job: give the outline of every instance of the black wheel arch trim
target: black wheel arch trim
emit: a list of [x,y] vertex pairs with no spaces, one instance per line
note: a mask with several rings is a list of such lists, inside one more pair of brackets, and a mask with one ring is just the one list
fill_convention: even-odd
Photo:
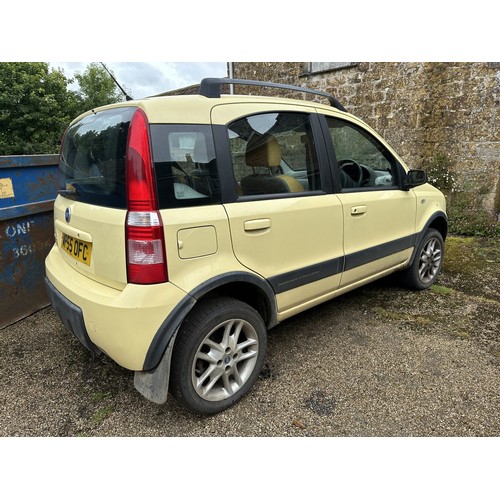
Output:
[[421,231],[416,234],[416,239],[414,249],[409,263],[407,267],[411,266],[414,260],[419,246],[427,231],[432,225],[434,221],[440,219],[445,223],[440,231],[444,241],[447,235],[448,229],[448,219],[446,214],[442,211],[438,211],[433,214],[428,220]]
[[143,368],[145,371],[154,369],[160,361],[167,347],[183,321],[195,305],[209,293],[225,285],[244,283],[256,286],[262,293],[266,300],[267,319],[263,318],[266,323],[266,328],[271,328],[277,324],[277,312],[274,292],[270,284],[264,279],[252,274],[244,272],[229,272],[213,278],[206,281],[194,289],[180,301],[172,311],[165,319],[152,340],[144,361]]

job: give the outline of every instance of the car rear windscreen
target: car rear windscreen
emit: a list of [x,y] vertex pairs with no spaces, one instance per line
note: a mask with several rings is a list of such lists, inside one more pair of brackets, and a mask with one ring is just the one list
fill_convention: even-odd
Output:
[[85,203],[116,208],[126,208],[126,177],[125,172],[127,137],[131,119],[136,107],[123,107],[104,111],[89,115],[70,126],[66,132],[63,141],[60,158],[60,189],[62,195]]

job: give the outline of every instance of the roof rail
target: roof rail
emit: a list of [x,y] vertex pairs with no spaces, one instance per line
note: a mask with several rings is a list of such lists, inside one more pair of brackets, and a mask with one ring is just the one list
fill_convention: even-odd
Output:
[[221,86],[224,84],[231,84],[257,86],[280,88],[281,89],[291,90],[318,95],[327,98],[331,106],[342,111],[346,111],[343,105],[332,95],[328,93],[307,88],[297,86],[252,80],[221,78],[205,78],[201,81],[199,94],[209,98],[219,98],[221,95]]

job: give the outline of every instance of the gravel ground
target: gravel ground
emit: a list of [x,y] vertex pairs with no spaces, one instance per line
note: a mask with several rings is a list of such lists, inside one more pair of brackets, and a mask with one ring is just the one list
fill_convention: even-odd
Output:
[[223,413],[209,417],[195,416],[180,408],[172,398],[162,407],[149,402],[133,389],[133,375],[105,357],[95,357],[84,349],[65,329],[50,307],[0,331],[0,436],[96,436],[161,436],[262,437],[418,436],[500,436],[500,361],[499,320],[500,314],[498,241],[451,239],[450,247],[460,256],[460,245],[468,245],[468,260],[474,246],[473,266],[460,265],[452,254],[438,285],[427,291],[417,293],[398,288],[391,280],[383,280],[324,304],[283,323],[270,332],[267,362],[255,387],[241,402]]

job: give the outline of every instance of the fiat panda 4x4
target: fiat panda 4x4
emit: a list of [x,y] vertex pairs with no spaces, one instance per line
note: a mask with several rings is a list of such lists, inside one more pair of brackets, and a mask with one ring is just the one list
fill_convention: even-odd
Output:
[[329,100],[329,104],[306,100],[220,94],[223,83],[264,85],[260,82],[223,79],[203,79],[199,95],[154,97],[92,109],[72,122],[64,135],[60,155],[60,190],[54,205],[55,243],[46,260],[46,283],[51,303],[68,329],[93,353],[103,353],[134,373],[134,386],[149,400],[163,404],[169,393],[190,410],[202,414],[218,413],[240,399],[253,385],[264,363],[267,331],[289,317],[395,271],[413,289],[425,289],[435,282],[442,264],[447,225],[444,196],[427,182],[425,171],[409,170],[393,149],[367,125],[347,112],[334,96],[313,90],[269,83],[265,85],[308,92]]

